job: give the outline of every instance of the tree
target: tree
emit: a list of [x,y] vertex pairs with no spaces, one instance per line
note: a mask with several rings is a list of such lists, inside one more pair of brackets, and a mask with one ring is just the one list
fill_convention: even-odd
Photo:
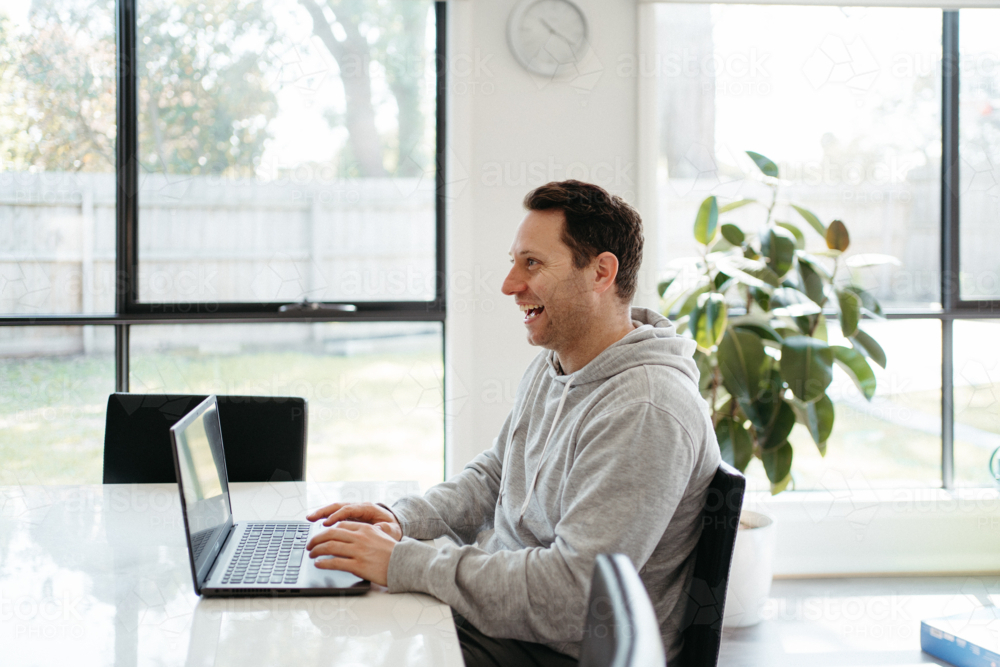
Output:
[[[139,40],[139,159],[143,171],[190,175],[220,174],[232,177],[252,177],[266,147],[269,123],[278,114],[277,86],[272,83],[273,66],[264,54],[280,52],[287,39],[262,0],[143,0],[137,21]],[[14,26],[0,14],[0,152],[3,169],[66,171],[113,171],[115,163],[116,101],[116,54],[112,6],[105,0],[34,0],[25,25]],[[345,95],[344,114],[326,114],[332,125],[346,128],[349,140],[339,159],[347,176],[419,175],[428,161],[427,116],[424,107],[427,17],[432,4],[423,0],[298,0],[313,21],[313,32],[336,60]],[[380,131],[376,124],[378,107],[395,102],[398,131]],[[384,82],[391,100],[384,100],[372,81]]]
[[428,160],[423,143],[426,121],[421,102],[427,51],[424,44],[429,3],[409,0],[298,0],[312,18],[314,33],[337,62],[346,100],[346,112],[343,122],[349,134],[348,148],[359,176],[384,176],[387,172],[383,146],[386,142],[376,129],[372,82],[372,66],[375,62],[384,69],[386,81],[397,106],[398,131],[390,160],[402,175],[419,174]]
[[139,92],[140,161],[145,171],[185,174],[211,173],[232,176],[252,176],[267,139],[267,125],[278,112],[276,96],[268,87],[259,59],[278,38],[276,27],[260,2],[233,3],[228,0],[156,0],[139,4],[144,11],[138,18],[140,82]]
[[[257,58],[277,36],[259,1],[239,5],[223,0],[153,0],[141,3],[139,56],[140,162],[144,171],[186,174],[215,173],[237,176],[251,175],[264,147],[267,123],[278,112],[275,97],[265,84]],[[112,14],[104,0],[58,1],[36,0],[22,29],[16,31],[8,19],[0,23],[0,126],[4,128],[1,147],[5,168],[57,171],[114,171],[115,159],[116,113],[116,51]]]
[[18,32],[10,20],[0,15],[0,170],[113,171],[115,163],[115,50],[113,26],[98,13],[36,5],[26,30]]

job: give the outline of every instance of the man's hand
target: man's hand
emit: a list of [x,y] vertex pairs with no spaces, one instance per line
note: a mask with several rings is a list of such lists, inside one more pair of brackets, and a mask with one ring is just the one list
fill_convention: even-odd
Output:
[[396,541],[402,540],[402,529],[396,518],[391,512],[380,506],[370,503],[334,503],[317,510],[307,516],[308,520],[314,522],[325,518],[322,525],[329,526],[341,521],[350,521],[371,524],[377,527]]
[[376,525],[351,521],[342,521],[335,526],[315,535],[307,545],[310,558],[315,559],[320,556],[338,556],[315,561],[317,568],[346,571],[380,585],[387,585],[387,573],[392,550],[398,542],[381,526],[387,526],[385,522]]

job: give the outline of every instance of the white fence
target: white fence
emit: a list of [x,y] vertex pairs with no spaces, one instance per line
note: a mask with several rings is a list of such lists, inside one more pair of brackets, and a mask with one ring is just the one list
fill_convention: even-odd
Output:
[[[212,177],[143,176],[140,183],[139,294],[143,302],[295,301],[310,300],[383,301],[433,299],[435,282],[434,179],[324,179],[321,174],[298,173],[280,181],[228,180]],[[29,173],[0,172],[0,312],[22,314],[45,313],[109,313],[114,311],[115,277],[115,183],[113,174]],[[44,329],[0,328],[0,354],[54,353],[107,347],[106,335],[94,340],[91,327]]]
[[[226,180],[215,177],[143,176],[140,193],[140,300],[174,302],[341,300],[422,300],[434,297],[434,179],[328,179],[319,174],[300,172],[281,181]],[[0,172],[0,313],[111,313],[115,307],[115,182],[112,174],[28,173]],[[896,256],[903,266],[864,270],[860,276],[887,306],[936,303],[939,299],[939,197],[937,175],[931,172],[888,186],[788,186],[781,196],[814,210],[826,222],[839,217],[849,226],[852,252],[877,252]],[[1000,259],[992,249],[992,228],[998,223],[997,202],[984,191],[962,192],[964,290],[967,294],[1000,295]],[[709,193],[702,182],[674,178],[660,187],[659,266],[698,252],[690,233],[698,204]],[[0,354],[64,353],[109,348],[111,337],[90,328],[0,328]],[[759,208],[743,207],[722,217],[755,231],[764,218]],[[823,245],[790,208],[778,208],[778,219],[800,222],[811,243]],[[284,329],[291,340],[300,340],[302,327],[279,328],[265,335],[270,342]],[[224,343],[232,334],[207,328],[208,345]],[[747,182],[732,197],[768,196]],[[350,336],[361,335],[364,328],[352,327]],[[181,345],[182,335],[167,337]]]

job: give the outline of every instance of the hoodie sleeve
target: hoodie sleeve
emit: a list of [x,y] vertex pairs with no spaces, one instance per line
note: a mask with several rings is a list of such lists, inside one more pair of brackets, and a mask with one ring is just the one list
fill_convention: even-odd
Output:
[[393,549],[388,570],[389,592],[416,591],[427,592],[450,605],[486,635],[560,645],[580,641],[594,562],[598,553],[625,553],[640,570],[661,539],[687,489],[696,465],[696,441],[672,414],[647,402],[625,405],[597,417],[582,426],[577,439],[575,458],[563,489],[553,543],[546,547],[503,550],[490,554],[473,545],[436,547],[405,538]]
[[422,496],[410,496],[402,498],[392,505],[391,509],[399,522],[405,536],[420,540],[429,540],[446,535],[461,545],[474,543],[478,534],[493,525],[500,484],[507,433],[512,419],[511,412],[491,448],[481,453],[458,474],[445,482],[435,485]]

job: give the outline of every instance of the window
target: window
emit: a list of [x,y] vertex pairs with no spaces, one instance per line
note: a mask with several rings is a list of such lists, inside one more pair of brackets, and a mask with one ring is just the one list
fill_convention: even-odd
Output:
[[[794,486],[797,490],[986,484],[988,460],[1000,429],[988,416],[996,380],[984,345],[992,324],[980,320],[995,306],[1000,287],[989,227],[997,218],[998,113],[993,109],[1000,80],[994,36],[1000,24],[1000,11],[857,7],[658,4],[656,73],[659,87],[659,265],[676,273],[678,258],[700,254],[691,232],[698,206],[710,194],[726,202],[765,193],[746,150],[761,152],[778,163],[783,179],[774,219],[801,223],[809,250],[826,246],[787,202],[796,203],[816,213],[824,222],[842,218],[851,233],[849,278],[877,295],[886,316],[863,324],[887,351],[887,369],[876,368],[877,392],[869,403],[837,368],[831,390],[837,416],[825,458],[820,456],[806,430],[798,424],[789,440],[795,445]],[[753,231],[763,224],[764,214],[747,205],[721,217]],[[900,261],[867,268],[859,255],[888,254]],[[763,470],[756,459],[747,472],[767,488]],[[831,343],[840,332],[831,326]]]
[[104,404],[110,391],[304,395],[310,402],[309,474],[316,479],[418,478],[426,486],[443,478],[443,162],[443,5],[427,0],[363,0],[348,7],[320,0],[203,0],[181,3],[158,0],[42,0],[0,5],[0,360],[5,384],[0,409],[5,459],[43,482],[99,482]]

